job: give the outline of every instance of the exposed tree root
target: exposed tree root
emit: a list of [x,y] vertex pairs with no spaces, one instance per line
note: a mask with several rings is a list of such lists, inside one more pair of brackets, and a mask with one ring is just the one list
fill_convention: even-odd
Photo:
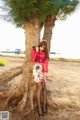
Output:
[[17,97],[15,96],[9,96],[11,97],[7,100],[6,104],[8,109],[11,111],[15,109],[17,109],[19,102],[22,100],[23,96],[21,95]]
[[13,68],[9,70],[4,72],[1,74],[0,75],[0,85],[3,84],[4,84],[5,80],[7,82],[17,76],[23,72],[23,67],[22,66],[18,66],[20,67]]
[[[11,88],[9,92],[5,92],[1,93],[0,91],[0,98],[5,100],[4,103],[4,105],[3,106],[7,108],[11,111],[15,110],[16,109],[18,111],[23,111],[21,110],[25,109],[26,105],[28,104],[27,97],[28,95],[29,101],[29,110],[27,107],[27,111],[26,115],[27,115],[34,109],[35,109],[36,104],[33,105],[33,100],[35,95],[36,87],[35,82],[31,79],[33,79],[31,75],[32,70],[31,72],[31,67],[29,67],[28,71],[30,71],[30,72],[26,72],[30,74],[28,74],[29,83],[28,84],[25,77],[24,80],[26,82],[22,82],[23,80],[18,77],[18,78],[16,77],[16,80],[12,79],[15,75],[16,76],[17,76],[22,73],[23,69],[22,70],[22,66],[19,67],[15,68],[1,74],[1,76],[4,76],[2,80],[0,81],[4,82],[5,81],[9,83],[10,84],[12,85],[10,86]],[[55,102],[53,105],[48,102],[48,105],[50,109],[53,109],[58,107],[58,104],[57,106]],[[27,95],[27,91],[28,89],[28,93]],[[47,79],[50,80],[50,78]],[[10,81],[11,78],[12,80]],[[25,67],[24,69],[26,69]],[[16,85],[17,83],[17,87]],[[50,94],[49,92],[48,94]]]
[[9,97],[11,93],[9,92],[2,92],[4,93],[0,92],[0,99],[5,99]]
[[[6,107],[11,111],[15,109],[15,107],[18,111],[22,111],[25,107],[27,103],[27,92],[28,88],[27,85],[28,85],[26,81],[25,82],[23,81],[22,83],[22,80],[20,80],[16,88],[13,89],[12,87],[11,91],[10,89],[11,93],[10,92],[8,93],[4,93],[4,91],[2,95],[2,93],[0,93],[0,97],[7,99],[5,101],[5,105],[4,103],[5,107]],[[15,85],[14,81],[12,80],[13,87]]]

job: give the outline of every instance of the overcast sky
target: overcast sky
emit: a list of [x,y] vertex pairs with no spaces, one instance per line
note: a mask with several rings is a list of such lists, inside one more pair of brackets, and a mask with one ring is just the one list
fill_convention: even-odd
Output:
[[[80,60],[80,4],[78,9],[77,9],[75,13],[73,13],[70,17],[69,15],[65,21],[56,21],[55,26],[53,30],[53,35],[51,45],[51,51],[52,51],[56,52],[61,53],[62,56],[66,57],[79,58]],[[13,24],[5,22],[5,21],[0,20],[0,50],[10,49],[12,50],[16,50],[14,49],[19,48],[23,50],[25,49],[25,38],[24,31],[22,29],[18,28],[16,28]]]
[[53,30],[53,34],[51,47],[51,51],[55,51],[61,53],[62,53],[63,56],[68,56],[68,57],[72,56],[70,57],[75,57],[80,59],[80,4],[79,7],[75,13],[74,13],[65,20],[67,21],[56,21],[55,28]]

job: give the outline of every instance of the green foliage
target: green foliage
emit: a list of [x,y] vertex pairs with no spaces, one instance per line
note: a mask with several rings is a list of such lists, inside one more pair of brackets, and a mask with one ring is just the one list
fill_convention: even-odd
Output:
[[75,11],[77,6],[79,2],[79,0],[62,0],[62,3],[59,10],[58,14],[57,14],[60,20],[60,16],[61,17],[63,17],[61,19],[65,19],[66,16],[74,12]]
[[[40,24],[44,23],[45,20],[48,15],[56,14],[58,15],[59,13],[59,15],[63,13],[66,15],[67,14],[71,13],[73,10],[74,12],[74,10],[77,5],[78,4],[61,4],[63,3],[59,4],[51,4],[51,2],[60,2],[65,1],[63,0],[2,0],[5,4],[5,6],[8,6],[9,12],[8,17],[9,15],[10,20],[12,16],[13,21],[16,25],[21,27],[21,26],[25,24],[25,22],[26,22],[32,18],[36,16],[37,17],[39,18]],[[70,0],[64,0],[66,1],[70,1]],[[75,1],[79,1],[77,0],[75,0]],[[73,2],[74,0],[72,0]]]
[[0,66],[4,66],[10,64],[8,62],[4,60],[0,60]]

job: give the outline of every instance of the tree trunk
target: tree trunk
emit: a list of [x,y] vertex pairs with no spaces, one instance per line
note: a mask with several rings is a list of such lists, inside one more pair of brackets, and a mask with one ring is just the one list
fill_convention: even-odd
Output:
[[55,24],[56,16],[54,15],[49,15],[46,19],[44,26],[44,31],[43,40],[46,40],[48,45],[48,51],[50,51],[51,40],[52,36],[52,31]]
[[26,40],[25,38],[25,58],[24,62],[23,67],[22,79],[19,81],[17,89],[16,87],[14,91],[13,89],[13,91],[8,97],[6,101],[6,104],[8,108],[13,109],[15,106],[16,108],[16,109],[20,111],[24,109],[23,108],[27,105],[31,108],[33,108],[33,99],[36,88],[36,85],[34,81],[33,80],[32,73],[33,63],[32,63],[30,58],[32,46],[34,45],[38,45],[38,43],[40,35],[40,29],[39,22],[37,17],[33,18],[28,22],[24,24],[25,36]]
[[[24,104],[28,101],[26,100],[29,99],[31,107],[33,108],[33,98],[36,87],[36,85],[34,81],[33,80],[32,74],[33,64],[31,61],[30,57],[31,53],[32,46],[36,45],[37,47],[38,43],[38,42],[40,38],[40,30],[38,18],[33,18],[33,19],[24,25],[25,33],[26,42],[25,43],[26,48],[24,49],[26,49],[25,54],[25,58],[23,70],[22,82],[21,85],[23,84],[24,88],[25,88],[24,91],[22,90],[24,94],[24,96],[22,102],[23,103],[22,106],[23,108],[23,104],[25,106]],[[21,86],[20,87],[21,89]],[[23,87],[22,88],[23,90]]]

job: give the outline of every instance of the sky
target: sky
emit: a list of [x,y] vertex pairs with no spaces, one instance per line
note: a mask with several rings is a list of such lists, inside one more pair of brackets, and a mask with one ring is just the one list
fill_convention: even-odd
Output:
[[[51,51],[53,52],[60,53],[62,57],[75,58],[76,58],[80,59],[80,4],[78,8],[72,15],[69,15],[65,21],[61,21],[59,20],[55,22],[55,27],[53,29],[53,33],[51,43]],[[17,28],[11,23],[6,22],[2,20],[0,20],[0,50],[7,50],[5,49],[15,50],[17,48],[24,50],[25,50],[25,37],[24,30],[20,28]],[[43,34],[43,31],[42,32]]]
[[12,24],[10,23],[6,23],[8,22],[2,21],[0,19],[0,44],[1,42],[0,46],[0,50],[7,50],[5,49],[16,50],[14,49],[19,48],[23,50],[25,49],[25,35],[23,29],[17,28]]
[[69,17],[64,21],[56,21],[55,26],[53,30],[53,35],[51,45],[51,51],[55,51],[59,53],[61,53],[61,55],[65,57],[78,58],[80,59],[80,4],[78,9],[77,9],[75,13],[74,12],[71,16],[67,16]]

